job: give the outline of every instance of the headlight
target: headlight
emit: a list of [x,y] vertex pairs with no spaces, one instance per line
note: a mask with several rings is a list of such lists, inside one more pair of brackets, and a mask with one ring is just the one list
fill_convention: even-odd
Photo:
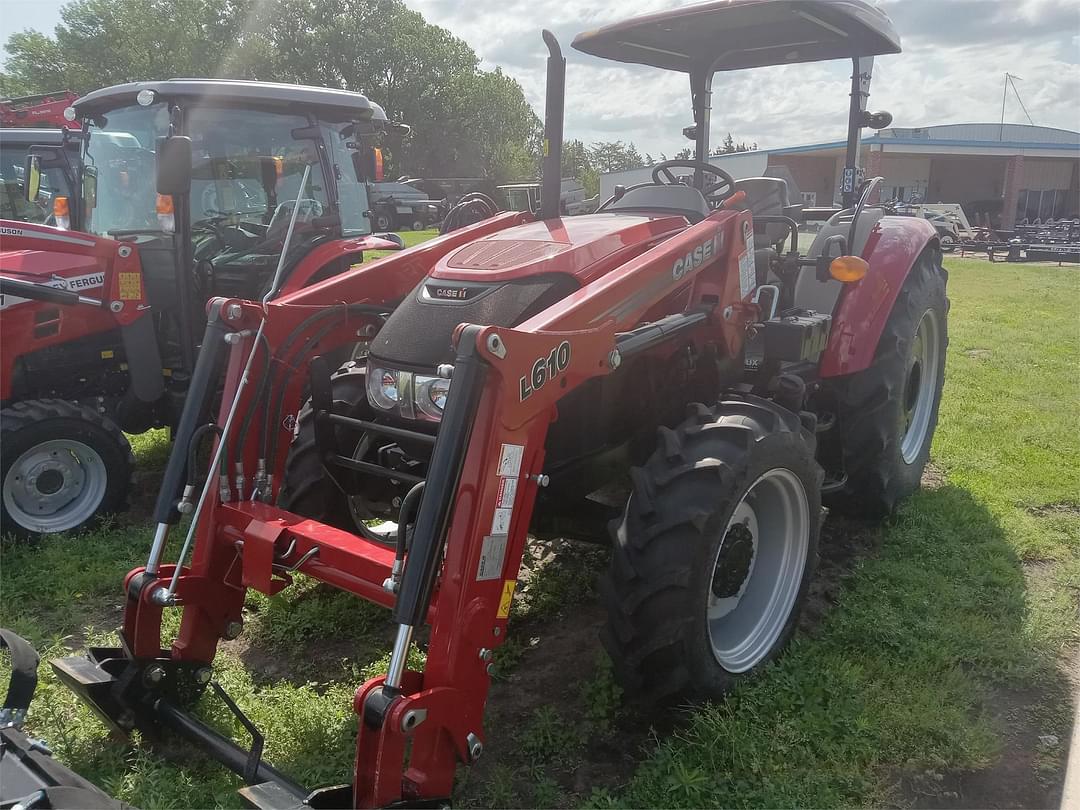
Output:
[[416,377],[415,398],[416,407],[428,418],[437,421],[441,419],[450,385],[450,381],[438,377],[418,376]]
[[440,421],[451,381],[435,376],[414,375],[409,372],[369,365],[367,372],[367,392],[370,403],[380,410],[394,412],[407,419],[419,417],[427,421]]
[[391,370],[379,368],[369,368],[367,376],[367,386],[369,398],[375,406],[385,410],[392,410],[397,408],[399,397],[399,389],[398,372]]

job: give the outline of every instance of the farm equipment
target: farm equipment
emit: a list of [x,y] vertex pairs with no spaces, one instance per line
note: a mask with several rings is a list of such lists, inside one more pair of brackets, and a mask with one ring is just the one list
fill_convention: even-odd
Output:
[[391,126],[381,108],[361,95],[338,90],[255,82],[185,79],[120,85],[99,90],[73,102],[84,131],[61,145],[34,147],[23,174],[27,200],[38,201],[43,176],[62,176],[79,194],[52,196],[57,227],[8,222],[3,227],[0,375],[3,493],[1,518],[4,531],[24,535],[76,530],[125,505],[132,472],[132,456],[125,434],[176,424],[192,384],[217,386],[220,375],[208,369],[202,379],[195,376],[207,302],[219,296],[258,299],[295,290],[339,273],[361,261],[365,250],[400,248],[400,241],[373,237],[367,203],[367,153],[374,138]]
[[70,199],[73,194],[72,178],[57,166],[41,173],[39,192],[34,200],[26,200],[26,158],[34,146],[58,148],[64,143],[65,135],[63,129],[34,128],[24,127],[0,130],[0,180],[3,184],[0,206],[0,219],[46,224],[55,224],[54,206],[56,198]]
[[[899,39],[885,13],[857,0],[713,0],[579,34],[573,47],[596,56],[689,74],[696,159],[658,164],[651,182],[620,189],[593,214],[561,218],[558,209],[566,61],[553,34],[544,31],[548,57],[543,205],[538,212],[504,212],[262,305],[235,295],[212,300],[206,336],[157,502],[155,535],[146,564],[127,574],[121,646],[52,662],[59,676],[120,732],[179,733],[244,778],[246,801],[264,808],[437,806],[450,798],[457,764],[475,762],[484,750],[483,716],[495,650],[504,643],[527,537],[600,538],[611,520],[612,562],[601,589],[610,616],[602,635],[624,687],[662,701],[689,694],[718,697],[780,654],[792,634],[816,561],[822,497],[838,508],[880,515],[918,488],[936,422],[944,372],[948,302],[936,231],[922,218],[890,216],[868,202],[880,178],[860,183],[855,171],[862,128],[887,125],[889,114],[866,112],[870,56],[900,52]],[[351,783],[312,792],[262,760],[259,731],[226,700],[256,742],[245,748],[202,723],[189,709],[212,679],[217,644],[243,632],[245,592],[280,593],[297,572],[391,609],[397,630],[386,675],[360,685],[353,703],[359,722]],[[853,62],[844,210],[789,205],[779,178],[734,179],[708,161],[712,78],[717,71],[840,58]],[[227,362],[224,398],[214,423],[199,418],[213,397],[209,367]],[[166,542],[180,512],[193,512],[175,561],[166,561]],[[191,462],[200,432],[219,437],[205,475]],[[798,223],[810,217],[824,222],[809,254],[797,251]],[[339,366],[332,355],[369,334],[367,356]],[[183,610],[178,638],[162,648],[163,612]],[[422,668],[408,664],[414,643],[427,652]],[[246,474],[221,477],[227,458]],[[681,168],[694,174],[690,186],[674,177]]]
[[51,127],[73,129],[79,129],[79,122],[68,111],[78,96],[70,91],[53,92],[0,100],[0,127],[6,128],[27,127]]

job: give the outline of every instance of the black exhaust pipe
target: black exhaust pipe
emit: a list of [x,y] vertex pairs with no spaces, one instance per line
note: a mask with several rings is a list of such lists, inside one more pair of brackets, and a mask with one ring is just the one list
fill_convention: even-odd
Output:
[[548,48],[545,113],[544,151],[540,208],[540,217],[545,220],[560,216],[561,186],[561,157],[562,153],[566,62],[557,39],[551,31],[545,29],[541,34]]

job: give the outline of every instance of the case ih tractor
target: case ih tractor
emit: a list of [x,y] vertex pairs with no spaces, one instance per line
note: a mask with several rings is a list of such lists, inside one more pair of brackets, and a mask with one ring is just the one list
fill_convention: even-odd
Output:
[[121,85],[96,91],[74,102],[74,111],[84,127],[61,145],[35,147],[24,172],[27,198],[37,200],[44,175],[62,174],[81,194],[56,200],[60,228],[5,222],[0,260],[0,430],[2,434],[2,529],[20,535],[75,530],[124,505],[132,476],[132,456],[124,433],[175,425],[192,378],[206,320],[206,302],[219,296],[261,299],[269,292],[285,293],[336,274],[361,261],[364,250],[401,246],[372,236],[366,191],[372,139],[391,126],[381,108],[360,94],[330,89],[253,82],[186,79]]
[[[877,181],[855,184],[860,130],[890,117],[865,112],[870,56],[900,52],[898,36],[884,13],[858,0],[717,0],[608,26],[576,37],[573,47],[587,54],[689,74],[696,158],[657,165],[652,181],[619,190],[592,215],[558,216],[565,61],[548,31],[547,149],[541,211],[503,213],[262,305],[236,296],[216,299],[157,505],[157,529],[147,562],[126,576],[122,646],[55,661],[56,673],[119,730],[181,734],[245,778],[247,801],[263,808],[434,806],[450,798],[456,766],[481,757],[493,651],[504,643],[524,545],[530,535],[600,536],[609,520],[613,553],[602,591],[609,618],[601,635],[625,687],[663,701],[686,695],[718,697],[778,655],[791,636],[815,566],[823,497],[839,507],[881,515],[917,488],[929,452],[943,380],[948,302],[936,233],[924,220],[889,216],[866,203]],[[313,792],[261,760],[262,737],[229,701],[255,739],[250,749],[222,736],[189,712],[208,682],[218,644],[243,632],[245,592],[279,593],[295,571],[387,607],[397,628],[387,673],[358,687],[355,771],[349,784]],[[707,162],[714,72],[839,57],[853,62],[845,209],[808,211],[786,201],[783,181],[768,177],[737,181]],[[205,371],[220,355],[229,367],[218,419],[203,423],[198,415],[213,394]],[[365,359],[340,366],[325,360],[359,333],[373,334]],[[193,469],[188,459],[201,430],[219,437],[208,472]],[[180,505],[195,510],[175,560],[163,554]],[[825,221],[811,250],[802,255],[795,239],[800,218]],[[178,637],[162,648],[162,612],[183,610]],[[220,478],[221,465],[240,462],[248,479]],[[427,652],[419,670],[406,663],[414,643]],[[630,493],[619,503],[610,493],[625,482]],[[675,169],[693,172],[691,186],[677,181]]]

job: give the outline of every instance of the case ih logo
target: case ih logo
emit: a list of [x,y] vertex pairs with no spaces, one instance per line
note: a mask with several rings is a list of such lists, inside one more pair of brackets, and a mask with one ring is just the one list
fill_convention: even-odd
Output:
[[462,286],[444,286],[432,284],[426,284],[425,289],[428,298],[440,300],[455,301],[463,301],[470,300],[478,293],[483,291],[483,289],[474,287]]
[[711,259],[716,255],[718,235],[695,247],[684,256],[676,260],[672,268],[672,276],[675,281],[679,280]]

